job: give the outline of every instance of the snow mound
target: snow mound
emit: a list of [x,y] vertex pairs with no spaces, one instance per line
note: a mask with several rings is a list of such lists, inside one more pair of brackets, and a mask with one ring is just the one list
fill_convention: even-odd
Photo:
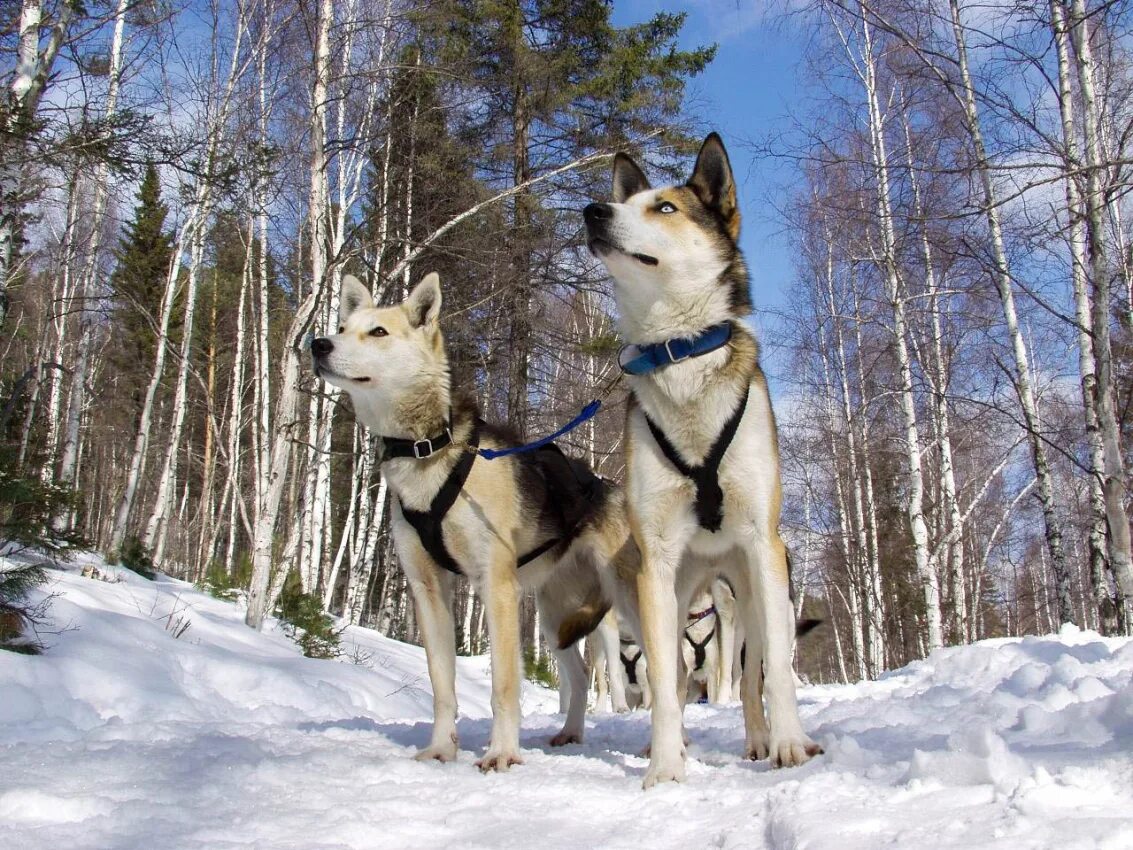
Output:
[[410,757],[428,738],[431,698],[423,651],[362,629],[348,628],[343,643],[352,662],[308,660],[273,626],[260,635],[242,626],[242,611],[173,580],[146,581],[128,572],[115,584],[78,576],[83,563],[106,567],[90,556],[53,575],[54,620],[63,630],[42,657],[0,654],[0,848],[55,848],[531,848],[877,848],[1133,848],[1133,642],[1069,629],[1056,636],[994,641],[944,650],[871,683],[805,688],[800,695],[804,723],[827,753],[802,768],[776,771],[739,758],[744,736],[739,706],[692,706],[685,715],[691,739],[688,783],[640,792],[649,719],[642,713],[590,717],[585,744],[552,751],[545,742],[561,725],[555,694],[533,686],[524,689],[524,764],[506,774],[481,776],[471,763],[486,746],[490,728],[490,677],[486,658],[459,659],[461,759],[455,764],[417,763]]

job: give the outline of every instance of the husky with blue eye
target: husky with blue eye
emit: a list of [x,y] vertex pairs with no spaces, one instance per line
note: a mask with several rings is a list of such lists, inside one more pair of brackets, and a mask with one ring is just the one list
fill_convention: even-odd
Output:
[[[636,583],[649,682],[653,698],[650,761],[643,786],[686,778],[678,661],[685,617],[694,592],[719,575],[735,590],[737,620],[746,634],[748,662],[742,685],[746,756],[784,766],[800,765],[822,750],[805,734],[799,717],[790,657],[795,627],[789,600],[789,566],[779,531],[781,491],[776,427],[756,339],[744,321],[751,315],[748,273],[738,245],[740,218],[732,169],[719,136],[711,133],[703,143],[692,174],[686,184],[654,188],[632,158],[620,153],[613,162],[613,202],[589,204],[584,211],[589,247],[611,274],[621,336],[629,343],[620,358],[633,392],[626,423],[628,512],[631,529],[642,556]],[[767,692],[767,717],[763,708],[763,689]]]

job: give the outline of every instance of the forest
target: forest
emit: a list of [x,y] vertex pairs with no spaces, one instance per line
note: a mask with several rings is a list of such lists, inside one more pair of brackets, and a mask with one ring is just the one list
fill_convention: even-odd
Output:
[[[658,178],[682,179],[713,116],[688,96],[718,47],[687,42],[683,12],[665,12],[622,26],[605,0],[173,0],[2,0],[0,25],[0,539],[50,550],[84,545],[139,571],[157,571],[246,599],[248,625],[258,629],[286,592],[333,616],[415,643],[417,625],[389,534],[389,499],[372,435],[355,423],[346,398],[311,373],[308,339],[334,329],[344,274],[361,278],[380,303],[396,303],[426,272],[440,272],[454,385],[474,394],[485,414],[532,438],[557,430],[618,373],[610,282],[585,245],[581,207],[608,195],[612,155],[628,150]],[[870,679],[939,648],[997,636],[1048,633],[1067,623],[1113,635],[1133,630],[1129,466],[1133,459],[1133,237],[1127,195],[1133,183],[1133,32],[1127,3],[1066,0],[980,5],[953,0],[818,0],[768,8],[766,20],[804,43],[790,132],[726,141],[780,167],[787,187],[767,201],[794,259],[785,306],[760,319],[764,352],[772,358],[784,482],[783,532],[792,553],[797,614],[825,621],[799,648],[799,670],[815,682]],[[561,445],[608,478],[622,478],[623,388]],[[458,648],[468,655],[485,650],[484,609],[463,582],[456,593]],[[526,601],[524,623],[534,662],[543,659],[535,606]]]

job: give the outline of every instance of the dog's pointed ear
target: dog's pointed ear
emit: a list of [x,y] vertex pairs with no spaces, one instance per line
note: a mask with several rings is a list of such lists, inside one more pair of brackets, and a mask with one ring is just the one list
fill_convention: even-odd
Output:
[[613,186],[612,191],[614,203],[622,203],[632,195],[650,188],[649,182],[644,173],[631,157],[619,151],[615,156],[613,164],[612,179]]
[[358,309],[368,309],[375,306],[370,292],[360,280],[352,275],[346,274],[343,278],[339,314],[339,324],[344,325],[348,317]]
[[713,131],[705,139],[698,155],[693,173],[687,184],[705,205],[720,215],[733,239],[738,238],[740,222],[734,177],[727,153],[719,135]]
[[410,323],[413,327],[431,326],[435,327],[438,321],[442,299],[439,275],[435,272],[431,272],[422,279],[410,293],[403,305],[408,315]]

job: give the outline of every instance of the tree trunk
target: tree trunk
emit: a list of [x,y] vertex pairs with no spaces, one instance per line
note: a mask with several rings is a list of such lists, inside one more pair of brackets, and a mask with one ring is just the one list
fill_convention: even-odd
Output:
[[1082,94],[1087,184],[1085,199],[1090,269],[1093,287],[1092,331],[1097,415],[1103,449],[1103,487],[1109,534],[1109,557],[1121,594],[1126,600],[1133,599],[1133,562],[1129,519],[1125,509],[1125,471],[1115,406],[1110,335],[1110,317],[1112,290],[1112,274],[1107,254],[1105,182],[1103,172],[1106,166],[1101,146],[1099,112],[1095,91],[1095,72],[1084,0],[1071,0],[1070,23],[1076,54],[1079,86]]
[[967,52],[960,15],[959,0],[948,0],[961,77],[962,97],[967,127],[974,148],[993,251],[993,280],[1000,298],[1014,359],[1015,373],[1013,377],[1031,448],[1033,463],[1038,481],[1037,492],[1043,515],[1047,546],[1053,566],[1054,577],[1058,587],[1058,611],[1063,622],[1072,622],[1074,616],[1071,593],[1070,574],[1063,547],[1061,523],[1056,510],[1052,477],[1034,395],[1032,377],[1016,309],[1012,282],[1000,220],[998,203],[983,139],[967,57]]

